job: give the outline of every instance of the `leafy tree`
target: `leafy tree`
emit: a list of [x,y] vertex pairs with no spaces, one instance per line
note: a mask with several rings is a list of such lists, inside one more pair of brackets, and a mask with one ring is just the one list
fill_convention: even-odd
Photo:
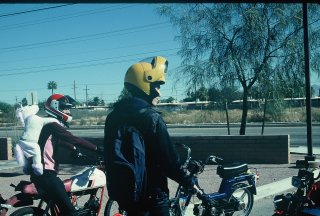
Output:
[[45,105],[46,101],[46,100],[42,101],[39,101],[38,105],[40,110],[44,110]]
[[118,95],[118,100],[115,102],[117,102],[124,98],[129,97],[130,93],[128,92],[126,88],[123,88],[119,96]]
[[201,88],[195,91],[192,91],[190,88],[187,93],[187,98],[183,99],[184,102],[199,101],[197,100],[202,101],[207,101],[208,99],[208,91],[205,87],[201,87]]
[[52,91],[52,96],[53,94],[53,90],[57,89],[57,83],[54,81],[50,81],[49,83],[48,81],[47,88]]
[[176,100],[171,96],[169,98],[161,100],[161,102],[166,103],[172,103]]
[[235,100],[239,100],[241,97],[241,93],[238,88],[239,87],[231,86],[224,86],[226,87],[221,87],[220,89],[216,87],[211,87],[208,91],[208,96],[210,101],[218,102],[222,103],[221,102],[225,103],[227,100],[227,102],[231,102]]
[[4,113],[10,113],[11,112],[13,108],[10,104],[3,102],[0,101],[0,111]]
[[[283,4],[242,3],[238,4],[194,4],[164,5],[159,8],[159,13],[169,18],[173,25],[177,27],[179,34],[177,38],[181,44],[179,53],[182,59],[179,72],[187,85],[202,85],[206,83],[212,84],[218,82],[224,85],[240,85],[242,89],[242,96],[243,104],[240,131],[241,136],[245,134],[248,109],[248,98],[254,84],[265,86],[274,91],[279,84],[286,86],[296,86],[295,81],[299,83],[304,77],[304,69],[302,4]],[[319,68],[319,47],[320,33],[316,28],[319,23],[319,5],[310,5],[309,10],[310,23],[309,32],[310,36],[309,40],[312,60],[311,65],[315,69]]]
[[93,100],[90,101],[89,100],[88,105],[93,106],[104,106],[105,104],[104,100],[99,98],[100,97],[94,97]]
[[21,101],[21,105],[24,106],[28,105],[28,102],[26,98],[23,98]]
[[11,105],[7,103],[3,102],[0,101],[0,122],[4,122],[7,123],[12,122],[10,123],[14,122],[15,118],[14,111],[14,107]]

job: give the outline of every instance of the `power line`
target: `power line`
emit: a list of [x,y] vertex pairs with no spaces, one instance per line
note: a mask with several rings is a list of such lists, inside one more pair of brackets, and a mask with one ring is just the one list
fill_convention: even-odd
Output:
[[[6,92],[21,92],[30,91],[31,89],[34,90],[39,90],[39,91],[44,89],[48,89],[46,87],[42,87],[40,88],[35,88],[19,89],[11,89],[1,90],[0,88],[0,94]],[[82,86],[83,84],[83,86],[88,85],[88,86],[101,85],[106,85],[104,86],[119,84],[123,83],[121,82],[106,82],[104,83],[97,83],[81,84],[82,83],[76,85],[78,86],[78,85]],[[60,85],[59,84],[59,89],[63,88],[72,87],[73,90],[75,82],[74,84]]]
[[13,13],[5,14],[0,15],[0,19],[2,17],[14,16],[28,13],[37,12],[45,10],[47,10],[63,7],[73,5],[76,3],[69,3],[71,4],[66,4],[62,5],[54,6],[42,8],[30,10],[18,12]]
[[[10,69],[0,70],[0,72],[9,71],[10,71],[29,70],[34,69],[50,67],[54,67],[66,65],[72,65],[86,63],[103,61],[108,60],[117,59],[127,57],[135,56],[139,55],[143,55],[153,53],[165,52],[170,51],[176,50],[179,48],[170,48],[172,49],[156,50],[147,52],[131,54],[129,55],[124,55],[120,56],[112,57],[105,58],[95,59],[84,61],[71,62],[67,63],[52,65],[47,65],[34,67],[24,68],[14,68]],[[2,76],[1,73],[0,76]],[[5,75],[4,73],[3,75]]]
[[123,7],[115,6],[107,7],[103,8],[88,10],[80,12],[73,13],[64,15],[47,18],[42,19],[34,20],[30,22],[25,22],[8,25],[0,26],[0,28],[2,31],[7,30],[24,27],[22,28],[24,28],[29,26],[41,24],[45,23],[58,21],[75,18],[77,17],[84,16],[101,13],[110,12],[117,10],[121,10],[122,9],[137,6],[135,5],[129,5],[125,6],[121,6]]
[[[156,23],[133,27],[122,29],[106,32],[93,34],[85,35],[74,37],[67,38],[56,40],[42,42],[36,43],[26,44],[15,46],[0,48],[0,52],[16,51],[18,49],[25,48],[29,49],[34,47],[34,46],[38,46],[43,47],[42,45],[49,46],[54,45],[58,45],[55,43],[61,44],[66,43],[70,43],[70,41],[82,39],[87,40],[91,40],[87,38],[98,39],[99,39],[99,36],[103,38],[108,36],[108,35],[117,33],[126,32],[121,34],[129,34],[125,31],[131,31],[129,33],[140,32],[139,29],[143,29],[147,30],[154,29],[159,29],[159,26],[166,24],[169,24],[169,22],[159,22],[161,23]],[[120,34],[116,34],[118,35],[113,35],[115,36],[119,36]],[[84,40],[80,40],[79,42],[83,41]],[[37,48],[39,48],[40,47],[35,47]]]
[[[45,72],[60,71],[58,70],[74,69],[78,68],[93,67],[98,66],[111,64],[122,63],[126,61],[136,61],[141,60],[136,57],[136,58],[129,59],[123,60],[114,61],[106,62],[102,63],[90,64],[75,66],[56,68],[50,69],[46,69],[34,71],[20,72],[16,73],[0,74],[0,77],[4,77],[18,75],[31,74]],[[175,56],[178,54],[168,54],[170,55],[165,55],[168,56]]]
[[[141,43],[129,46],[122,46],[110,48],[110,47],[102,49],[97,50],[97,49],[84,52],[76,52],[64,54],[37,57],[37,61],[41,59],[55,58],[58,57],[67,56],[82,55],[92,53],[108,51],[113,50],[125,49],[129,48],[146,46],[149,47],[149,45],[158,45],[164,43],[172,42],[172,40],[165,40],[163,41],[156,41],[145,43]],[[1,61],[0,59],[0,63],[7,63],[14,62],[15,64],[19,62],[33,60],[36,58],[32,57],[31,58],[17,59],[15,59],[11,61]]]

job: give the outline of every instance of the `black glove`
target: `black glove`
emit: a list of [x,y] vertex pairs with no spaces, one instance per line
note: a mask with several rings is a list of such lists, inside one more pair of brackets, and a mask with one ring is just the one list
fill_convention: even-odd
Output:
[[197,194],[199,189],[196,185],[197,179],[195,176],[190,176],[192,179],[192,184],[190,185],[186,188],[186,192],[189,194],[193,194],[191,195]]
[[201,174],[204,170],[204,163],[200,160],[190,160],[190,161],[187,167],[188,171],[192,174],[196,174],[197,175]]
[[75,159],[81,159],[85,157],[86,156],[82,154],[78,148],[74,147],[73,151],[72,149],[71,157]]
[[96,152],[98,155],[99,156],[104,157],[104,150],[101,146],[97,146],[97,148]]

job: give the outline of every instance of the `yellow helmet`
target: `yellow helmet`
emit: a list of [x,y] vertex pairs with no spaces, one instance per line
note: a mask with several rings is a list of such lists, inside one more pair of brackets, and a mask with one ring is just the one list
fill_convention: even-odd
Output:
[[165,83],[165,73],[167,72],[168,62],[164,57],[160,56],[156,56],[154,57],[148,58],[141,61],[137,63],[132,65],[127,71],[124,80],[124,84],[128,83],[133,85],[141,90],[148,95],[150,95],[150,83],[159,82],[160,86],[161,85]]

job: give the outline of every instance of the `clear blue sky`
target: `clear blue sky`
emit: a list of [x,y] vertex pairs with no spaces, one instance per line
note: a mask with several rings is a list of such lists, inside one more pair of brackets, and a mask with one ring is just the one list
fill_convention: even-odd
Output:
[[[59,6],[63,4],[0,4],[0,101],[12,104],[23,99],[31,91],[37,92],[39,101],[45,100],[52,93],[47,88],[48,81],[56,81],[58,85],[57,93],[69,94],[74,97],[74,81],[76,85],[76,99],[83,103],[86,98],[86,85],[88,90],[88,99],[98,96],[108,103],[116,100],[123,87],[123,77],[128,67],[134,63],[149,56],[160,55],[167,57],[169,61],[169,74],[166,85],[161,88],[163,99],[172,96],[180,100],[185,98],[183,84],[177,86],[173,84],[173,73],[180,63],[180,59],[177,53],[179,45],[174,39],[176,32],[167,19],[158,15],[155,10],[158,4],[76,4],[45,10],[40,10],[49,7]],[[319,84],[319,80],[313,77],[311,84]]]
[[[130,65],[149,56],[162,55],[169,59],[169,74],[180,64],[180,59],[177,53],[179,45],[174,39],[175,31],[167,19],[158,15],[155,10],[158,4],[76,4],[45,10],[39,10],[35,12],[24,12],[56,6],[63,4],[0,4],[0,101],[13,104],[16,100],[20,101],[31,91],[37,92],[39,101],[45,100],[52,93],[47,88],[47,82],[52,81],[57,82],[58,88],[55,92],[74,96],[74,81],[76,85],[76,100],[85,102],[87,85],[89,100],[96,96],[108,102],[114,102],[122,90],[124,74]],[[161,88],[163,99],[171,96],[183,98],[183,88],[172,88],[172,76],[168,76],[166,85]]]

